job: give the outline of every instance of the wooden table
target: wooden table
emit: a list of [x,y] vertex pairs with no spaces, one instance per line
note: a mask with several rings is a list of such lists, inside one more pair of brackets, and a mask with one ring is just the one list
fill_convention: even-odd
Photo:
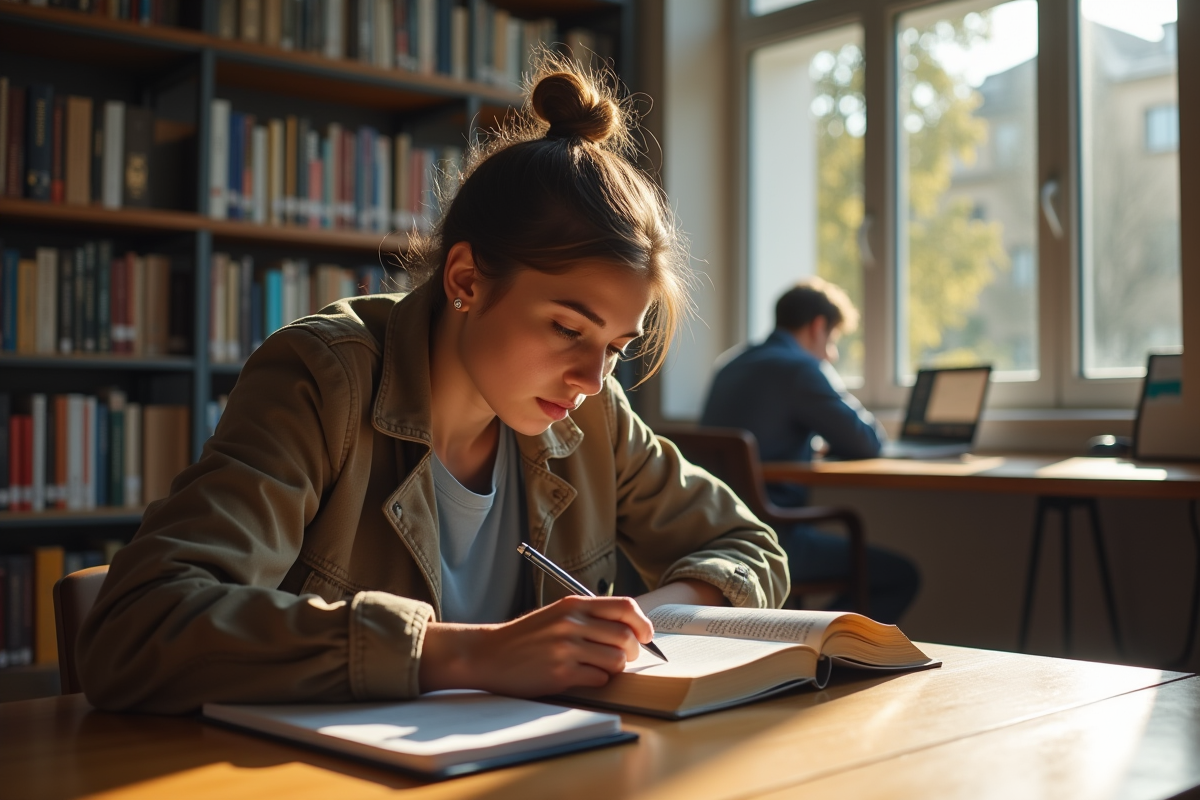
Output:
[[1079,497],[1122,497],[1156,499],[1200,499],[1200,464],[1132,462],[1124,459],[1017,455],[978,455],[944,460],[870,459],[856,461],[792,462],[768,462],[763,465],[764,478],[769,483],[797,483],[815,486],[827,486],[986,492]]
[[1200,678],[1148,669],[925,644],[925,651],[945,661],[941,669],[878,677],[843,676],[823,692],[808,691],[675,723],[626,714],[626,726],[640,734],[640,742],[428,785],[394,772],[184,718],[112,714],[93,711],[80,695],[0,704],[0,796],[16,798],[283,798],[325,800],[397,796],[450,800],[478,797],[681,800],[757,797],[899,798],[918,797],[979,798],[1151,798],[1200,795]]

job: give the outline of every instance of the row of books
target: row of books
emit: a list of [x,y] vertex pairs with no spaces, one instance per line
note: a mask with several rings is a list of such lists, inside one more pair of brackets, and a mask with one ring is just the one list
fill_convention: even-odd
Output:
[[[519,89],[521,74],[538,48],[551,47],[557,38],[556,20],[546,17],[525,20],[485,0],[280,0],[219,0],[217,33],[221,38],[260,42],[270,46],[319,53],[333,59],[351,59],[377,66],[428,74],[441,74]],[[566,31],[566,42],[594,43],[595,35],[583,28]]]
[[211,295],[209,329],[209,358],[215,363],[235,363],[247,357],[268,335],[289,322],[317,311],[342,298],[394,290],[381,266],[371,265],[351,269],[329,264],[320,264],[313,268],[303,259],[286,259],[257,270],[251,256],[237,258],[225,253],[215,253],[211,265]]
[[[179,26],[181,21],[181,5],[184,0],[24,0],[28,5],[44,7],[57,7],[115,19],[134,21],[144,25],[156,25]],[[8,0],[8,2],[21,2],[21,0]]]
[[145,405],[129,401],[124,391],[108,387],[95,396],[77,393],[53,395],[0,393],[0,508],[10,511],[44,511],[54,509],[85,511],[105,507],[139,509],[145,504],[166,495],[171,480],[191,462],[190,408],[180,405]]
[[53,585],[63,576],[89,567],[110,564],[114,554],[124,544],[118,540],[103,540],[93,548],[67,551],[61,546],[38,547],[31,553],[0,555],[0,668],[33,664],[55,664],[58,656],[53,600]]
[[321,132],[306,118],[260,120],[253,114],[233,111],[228,100],[217,99],[212,102],[212,130],[210,144],[209,213],[215,219],[241,219],[259,224],[288,225],[325,229],[342,228],[384,232],[394,229],[428,228],[436,212],[436,188],[439,176],[456,172],[463,155],[459,147],[428,148],[414,146],[411,134],[401,133],[391,138],[366,125],[355,131],[333,122]]
[[69,355],[79,353],[110,353],[149,357],[191,353],[193,275],[186,259],[130,252],[114,257],[112,242],[103,239],[73,248],[38,247],[33,258],[22,258],[19,249],[0,247],[0,351],[32,355]]
[[113,100],[98,102],[89,97],[59,94],[51,83],[39,83],[19,87],[0,75],[0,147],[4,147],[0,165],[0,187],[5,197],[78,205],[100,204],[109,208],[134,207],[186,207],[189,203],[186,169],[188,143],[194,140],[194,125],[156,118],[150,109]]

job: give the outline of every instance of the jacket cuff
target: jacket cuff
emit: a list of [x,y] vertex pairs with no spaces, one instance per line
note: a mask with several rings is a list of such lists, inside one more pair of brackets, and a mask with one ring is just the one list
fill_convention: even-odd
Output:
[[718,588],[734,607],[759,608],[768,607],[768,603],[755,574],[747,565],[732,560],[708,558],[699,561],[688,560],[682,565],[668,572],[661,581],[660,585],[684,579],[694,579],[708,583]]
[[433,608],[427,603],[379,591],[358,592],[351,602],[348,663],[351,694],[359,700],[400,699],[416,697],[419,693],[419,666],[425,632],[433,614]]

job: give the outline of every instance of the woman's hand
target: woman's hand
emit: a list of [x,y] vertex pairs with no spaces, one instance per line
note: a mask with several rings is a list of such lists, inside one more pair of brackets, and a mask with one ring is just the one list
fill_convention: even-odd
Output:
[[475,626],[449,623],[431,623],[426,631],[420,665],[419,683],[422,691],[456,688],[481,689],[505,695],[529,697],[558,693],[574,686],[602,686],[630,660],[638,658],[639,642],[651,642],[654,627],[633,599],[625,597],[570,597],[562,599],[508,623]]

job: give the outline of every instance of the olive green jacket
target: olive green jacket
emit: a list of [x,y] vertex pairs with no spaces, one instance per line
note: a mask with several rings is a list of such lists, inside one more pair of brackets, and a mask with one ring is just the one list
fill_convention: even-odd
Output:
[[[229,397],[227,408],[199,460],[174,479],[169,497],[149,505],[135,539],[118,553],[78,641],[78,670],[88,699],[97,707],[171,713],[193,710],[205,702],[349,701],[406,698],[419,694],[418,670],[427,623],[438,618],[441,589],[439,538],[431,465],[429,342],[434,292],[423,288],[410,295],[382,295],[346,300],[275,332],[249,359]],[[650,587],[687,577],[716,585],[734,606],[779,607],[788,592],[787,562],[774,534],[719,482],[685,461],[634,414],[618,384],[610,378],[602,392],[537,437],[519,436],[529,542],[600,594],[616,579],[618,545]],[[532,570],[524,579],[538,605],[555,601],[564,591]]]

